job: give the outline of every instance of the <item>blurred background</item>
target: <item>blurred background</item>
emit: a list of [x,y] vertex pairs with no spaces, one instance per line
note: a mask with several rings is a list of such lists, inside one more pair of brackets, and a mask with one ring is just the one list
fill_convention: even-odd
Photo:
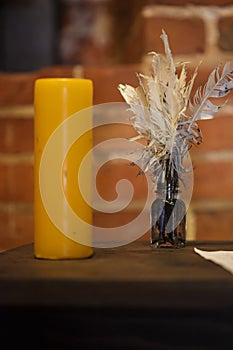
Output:
[[[147,73],[150,68],[150,57],[146,54],[151,51],[164,52],[160,37],[162,29],[167,32],[175,61],[189,61],[190,72],[202,61],[195,83],[195,87],[205,83],[210,72],[217,64],[233,60],[233,6],[231,0],[191,0],[187,1],[177,0],[50,0],[3,0],[0,4],[0,251],[33,242],[33,88],[35,79],[42,77],[81,77],[94,80],[94,104],[109,102],[124,102],[117,89],[119,82],[137,86],[136,72]],[[229,94],[228,102],[214,120],[199,122],[203,136],[203,142],[200,146],[190,149],[194,168],[194,191],[188,213],[188,240],[233,240],[233,136],[233,96]],[[94,224],[106,227],[114,227],[125,224],[139,213],[145,201],[146,191],[144,178],[137,175],[137,170],[124,161],[116,160],[105,164],[97,181],[98,190],[105,199],[113,199],[115,195],[115,183],[122,178],[127,178],[133,183],[135,190],[134,201],[124,210],[115,214],[107,214],[100,212],[94,212]],[[101,127],[94,131],[94,142],[99,143],[107,138],[128,137],[135,134],[130,127],[108,125],[107,129]],[[147,233],[140,239],[149,239]]]

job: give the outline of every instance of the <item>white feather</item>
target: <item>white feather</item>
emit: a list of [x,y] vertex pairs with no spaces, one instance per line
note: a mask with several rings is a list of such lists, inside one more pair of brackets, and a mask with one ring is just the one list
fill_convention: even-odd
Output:
[[229,62],[227,62],[223,68],[222,74],[220,76],[219,70],[219,66],[214,69],[210,74],[207,83],[202,88],[202,86],[198,88],[194,96],[193,102],[189,104],[192,116],[189,128],[191,128],[191,126],[196,120],[205,119],[212,119],[222,106],[217,106],[211,102],[210,102],[209,98],[218,98],[225,97],[230,91],[233,87],[233,70]]
[[[182,63],[175,65],[170,48],[166,33],[162,31],[161,39],[163,40],[165,55],[154,52],[149,53],[152,57],[152,73],[150,76],[138,74],[139,86],[135,88],[129,85],[125,85],[119,84],[118,88],[124,99],[128,103],[133,114],[130,120],[133,126],[138,133],[138,137],[134,138],[144,138],[147,142],[147,146],[142,148],[142,154],[138,161],[141,166],[143,171],[152,171],[152,176],[157,176],[162,170],[164,161],[170,158],[170,163],[175,167],[178,172],[186,171],[182,165],[182,160],[192,143],[199,144],[202,140],[202,136],[197,124],[196,120],[213,118],[222,106],[215,105],[210,99],[215,98],[225,97],[233,87],[233,70],[229,62],[226,62],[220,75],[220,67],[215,68],[211,73],[205,85],[198,88],[195,93],[191,103],[190,96],[198,70],[197,66],[190,80],[187,79],[187,70],[186,63]],[[176,67],[181,67],[179,76]]]

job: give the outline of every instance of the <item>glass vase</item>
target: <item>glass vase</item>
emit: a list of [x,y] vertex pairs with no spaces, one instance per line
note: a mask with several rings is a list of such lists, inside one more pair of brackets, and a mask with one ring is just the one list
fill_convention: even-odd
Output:
[[166,161],[165,165],[162,169],[162,171],[157,181],[156,192],[156,198],[151,205],[150,222],[150,242],[152,248],[172,247],[177,248],[186,246],[186,207],[184,201],[180,199],[180,190],[178,172],[172,167],[170,162]]

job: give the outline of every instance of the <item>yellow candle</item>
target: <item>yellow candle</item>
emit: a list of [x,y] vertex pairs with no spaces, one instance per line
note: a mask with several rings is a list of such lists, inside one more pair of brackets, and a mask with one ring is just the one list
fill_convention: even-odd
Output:
[[[34,255],[36,258],[53,259],[70,259],[90,257],[93,253],[93,248],[89,245],[82,244],[66,235],[55,225],[45,207],[42,198],[40,188],[40,178],[39,174],[42,156],[45,148],[57,128],[69,118],[78,112],[92,106],[92,81],[87,79],[65,78],[45,78],[36,80],[34,92],[34,199]],[[91,225],[92,212],[91,208],[83,198],[77,185],[77,175],[79,166],[86,153],[92,149],[92,135],[90,121],[88,120],[83,124],[87,123],[86,127],[89,131],[80,137],[70,148],[66,156],[61,173],[56,174],[56,176],[62,176],[62,182],[65,195],[68,203],[81,219],[85,221]],[[64,202],[64,210],[59,213],[59,217],[64,223],[64,227],[68,226],[66,211],[66,205]],[[65,127],[61,139],[61,147],[66,147],[66,143],[69,142]],[[85,184],[87,193],[91,193],[91,176],[87,172],[87,180]],[[54,206],[56,206],[56,193],[54,193]],[[87,235],[91,234],[90,230],[87,228]],[[47,171],[52,173],[51,168],[48,167]],[[91,167],[86,171],[91,172]],[[56,155],[54,152],[54,157],[56,160]]]

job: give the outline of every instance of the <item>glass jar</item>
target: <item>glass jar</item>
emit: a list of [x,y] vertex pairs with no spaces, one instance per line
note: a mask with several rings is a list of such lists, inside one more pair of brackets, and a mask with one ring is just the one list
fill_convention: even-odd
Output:
[[179,179],[177,171],[172,167],[170,162],[167,160],[157,181],[156,198],[151,205],[150,222],[150,242],[152,248],[167,247],[183,247],[186,243],[186,207],[184,202],[179,198],[180,192]]

